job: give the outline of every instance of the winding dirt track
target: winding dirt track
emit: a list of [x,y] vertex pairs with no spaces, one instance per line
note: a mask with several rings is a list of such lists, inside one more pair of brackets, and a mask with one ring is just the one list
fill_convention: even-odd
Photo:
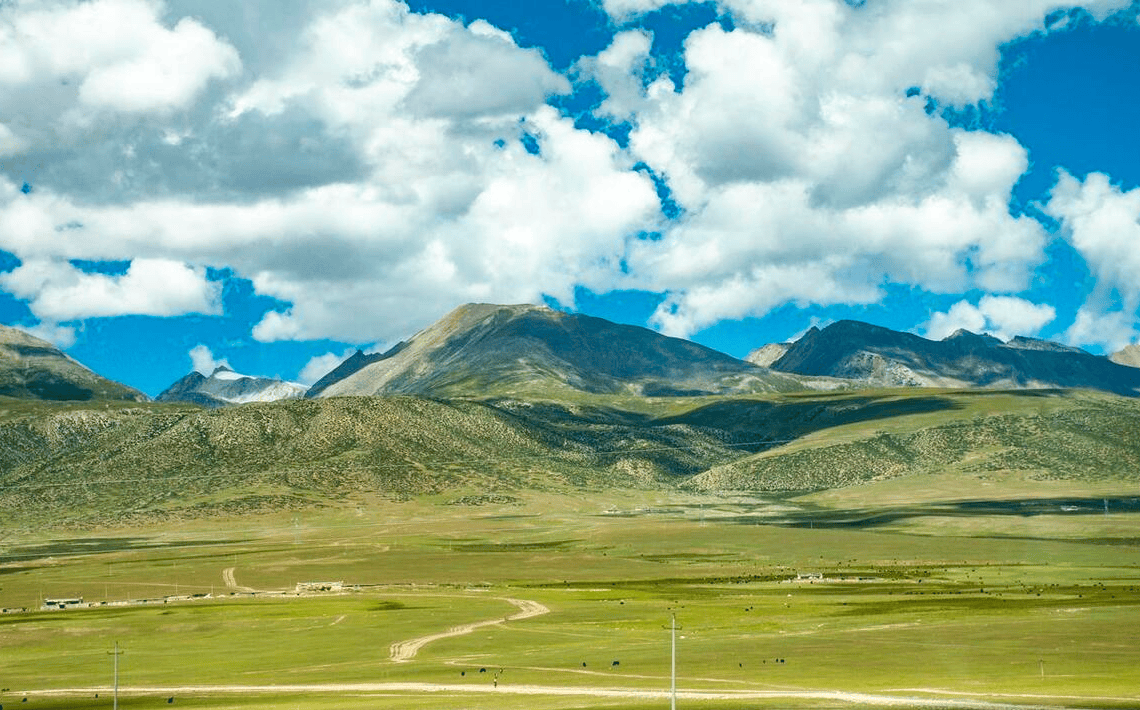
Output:
[[235,572],[236,567],[229,567],[224,569],[222,574],[224,583],[227,588],[243,592],[253,592],[257,590],[251,588],[238,585],[236,581]]
[[414,658],[420,649],[429,643],[445,638],[468,634],[479,628],[501,624],[505,622],[529,618],[549,613],[549,609],[536,601],[507,598],[498,598],[519,608],[518,612],[510,616],[455,626],[443,632],[394,643],[390,646],[390,657],[393,662],[406,662]]
[[[577,696],[601,698],[667,699],[670,691],[606,687],[574,687],[501,684],[497,686],[392,682],[344,684],[144,687],[120,687],[120,695],[140,696],[145,695],[223,695],[364,693],[455,694],[495,694],[554,696]],[[1004,703],[970,699],[939,699],[821,690],[691,690],[677,691],[678,700],[770,700],[793,699],[850,702],[867,706],[975,710],[1049,710],[1077,707],[1067,702],[1061,705],[1033,705]],[[110,691],[107,687],[25,691],[26,696],[53,697],[81,696]],[[1053,698],[1039,695],[1008,695],[1009,699],[1022,698],[1047,702]],[[1100,698],[1078,698],[1066,697],[1055,700],[1095,701]],[[914,689],[918,692],[940,692],[936,690]],[[1118,701],[1138,698],[1111,698]]]

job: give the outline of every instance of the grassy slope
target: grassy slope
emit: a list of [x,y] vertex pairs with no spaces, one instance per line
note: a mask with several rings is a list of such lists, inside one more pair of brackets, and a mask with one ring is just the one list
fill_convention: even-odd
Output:
[[[812,491],[872,485],[899,477],[959,474],[959,490],[938,493],[951,498],[970,498],[981,486],[979,481],[1000,487],[1015,480],[1050,481],[1078,480],[1083,485],[1132,486],[1140,477],[1140,441],[1130,434],[1140,428],[1140,401],[1090,393],[1068,392],[936,392],[915,394],[887,391],[878,396],[844,395],[831,399],[832,406],[822,408],[818,397],[776,406],[769,416],[795,441],[713,468],[685,485],[706,490],[736,489],[782,491]],[[731,412],[720,411],[716,416],[730,418]],[[681,418],[689,422],[697,413]]]
[[1130,433],[1140,429],[1140,403],[1131,399],[1081,392],[974,392],[927,390],[885,390],[849,393],[655,399],[581,394],[563,401],[473,400],[442,401],[413,397],[343,398],[258,404],[209,411],[178,405],[96,403],[48,404],[9,400],[0,407],[0,498],[13,513],[9,525],[81,524],[174,519],[226,513],[299,509],[334,504],[359,494],[397,498],[432,493],[513,495],[532,490],[683,488],[696,491],[747,491],[784,497],[810,495],[813,506],[856,507],[892,494],[902,503],[1094,494],[1120,496],[1132,490],[1140,473],[1140,443]]
[[293,401],[210,410],[168,405],[38,406],[20,402],[0,411],[0,499],[15,513],[9,524],[80,524],[137,521],[329,505],[358,494],[378,494],[396,498],[441,491],[568,490],[586,487],[657,487],[739,455],[713,433],[681,425],[654,426],[649,415],[575,404],[444,402],[413,397],[387,397]]

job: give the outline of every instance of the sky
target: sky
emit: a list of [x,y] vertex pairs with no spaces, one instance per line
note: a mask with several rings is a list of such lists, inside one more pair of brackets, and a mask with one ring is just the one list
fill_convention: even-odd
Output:
[[1136,0],[1091,0],[1079,5],[1040,0],[676,0],[0,0],[0,321],[52,341],[98,373],[156,395],[184,374],[225,364],[242,373],[313,383],[356,349],[384,350],[466,302],[533,303],[647,327],[741,357],[767,343],[794,339],[811,327],[851,318],[938,339],[958,330],[1048,338],[1106,355],[1140,339],[1140,7]]

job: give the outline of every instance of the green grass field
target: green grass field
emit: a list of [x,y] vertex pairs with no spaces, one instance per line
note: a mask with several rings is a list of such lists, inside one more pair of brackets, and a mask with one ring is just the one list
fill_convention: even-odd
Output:
[[[679,708],[872,708],[903,697],[901,707],[951,707],[957,702],[1081,708],[1140,707],[1140,517],[1123,486],[1094,493],[1111,499],[1109,510],[1065,509],[1051,497],[1039,506],[962,504],[902,495],[895,480],[837,492],[783,500],[662,491],[616,491],[575,496],[529,493],[505,504],[449,505],[454,496],[421,497],[401,502],[360,497],[342,506],[251,517],[189,520],[161,530],[129,528],[46,534],[14,533],[0,541],[0,607],[30,609],[0,616],[0,704],[7,708],[110,708],[113,645],[120,643],[120,706],[236,708],[667,708],[672,614],[681,626],[677,642]],[[536,601],[550,612],[428,642],[406,663],[391,660],[391,644],[515,614],[509,598]],[[75,597],[97,602],[205,594],[196,600],[39,612],[40,599]],[[310,596],[250,594],[234,587],[293,592],[299,581],[341,581],[359,588]],[[1064,495],[1082,493],[1070,483]]]

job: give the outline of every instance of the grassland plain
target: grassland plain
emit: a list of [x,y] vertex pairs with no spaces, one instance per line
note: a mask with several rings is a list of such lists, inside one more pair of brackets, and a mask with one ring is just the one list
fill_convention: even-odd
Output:
[[[1128,426],[1137,409],[1131,401],[1081,393],[991,394],[886,391],[856,395],[656,401],[608,411],[605,399],[549,404],[388,402],[388,417],[450,418],[477,431],[487,417],[503,427],[467,455],[487,457],[440,474],[447,485],[394,490],[316,471],[305,486],[280,491],[318,504],[236,513],[199,503],[249,491],[238,474],[277,462],[243,463],[210,415],[188,408],[163,408],[157,431],[200,431],[208,445],[178,436],[208,471],[226,471],[227,486],[163,496],[149,481],[148,499],[177,514],[78,517],[59,504],[40,526],[27,511],[0,527],[0,607],[28,609],[0,616],[0,705],[11,708],[110,708],[112,645],[119,642],[123,708],[178,706],[224,708],[646,708],[668,706],[670,617],[677,618],[679,708],[994,707],[1136,708],[1140,700],[1140,516]],[[718,467],[759,456],[779,470],[777,451],[818,456],[786,489],[744,485],[728,490],[688,483]],[[243,446],[266,432],[248,422],[294,423],[265,445],[283,448],[293,436],[324,432],[305,417],[336,416],[366,403],[332,401],[299,408],[242,407]],[[886,436],[913,457],[903,469],[822,486],[840,449]],[[28,436],[57,437],[53,457],[79,451],[91,469],[101,465],[88,437],[12,409],[6,421]],[[406,432],[378,442],[364,425],[338,455],[398,446],[424,480],[437,474],[438,448],[414,449]],[[407,662],[392,660],[392,644],[517,613],[510,599],[535,601],[550,613],[490,625],[426,644]],[[30,484],[36,471],[61,484],[76,473],[28,454],[2,496],[35,504]],[[114,431],[120,448],[94,447],[113,462],[132,450],[135,422],[94,428],[97,438]],[[140,489],[113,486],[112,470],[88,488],[103,506]],[[96,603],[95,608],[40,611],[42,599],[73,597]],[[646,460],[652,477],[617,479],[620,460]],[[1063,462],[1071,447],[1102,457],[1097,465],[1071,469]],[[341,591],[296,593],[298,582],[344,581]],[[452,446],[463,438],[428,428],[415,436]],[[731,444],[760,439],[793,441],[753,452]],[[517,435],[523,443],[495,460],[490,450]],[[934,441],[951,453],[922,454],[924,441]],[[100,602],[158,599],[150,604],[100,606]],[[767,469],[745,460],[746,473],[763,478]],[[720,458],[700,469],[702,446]],[[514,457],[530,447],[547,458]],[[310,482],[339,480],[331,490]]]

